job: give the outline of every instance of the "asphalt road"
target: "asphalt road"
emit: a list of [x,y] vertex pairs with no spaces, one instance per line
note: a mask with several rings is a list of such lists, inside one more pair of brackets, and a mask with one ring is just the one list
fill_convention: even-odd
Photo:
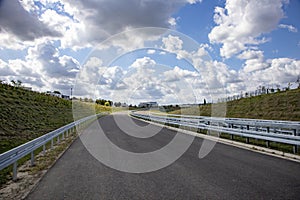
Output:
[[[45,199],[148,199],[300,199],[300,164],[298,163],[218,143],[208,155],[202,159],[198,159],[199,148],[204,140],[196,138],[186,152],[172,164],[162,169],[152,172],[136,174],[118,171],[103,164],[93,157],[85,147],[80,139],[76,140],[66,152],[48,172],[28,198],[40,200]],[[157,130],[157,127],[137,120],[133,120],[141,129],[128,125],[129,116],[119,114],[117,122],[110,115],[99,119],[98,121],[108,138],[122,149],[137,153],[143,153],[157,150],[165,146],[174,138],[175,132],[168,129],[163,129],[157,134],[149,138],[139,138],[130,136],[130,134],[140,134],[149,137],[150,130]],[[84,134],[92,134],[97,132],[96,128],[97,122],[94,122]],[[123,131],[118,127],[123,123]],[[186,134],[185,137],[193,137]]]

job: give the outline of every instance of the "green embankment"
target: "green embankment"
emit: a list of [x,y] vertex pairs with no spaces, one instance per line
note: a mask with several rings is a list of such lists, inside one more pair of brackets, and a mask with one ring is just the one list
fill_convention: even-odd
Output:
[[[237,100],[231,101],[226,103],[226,117],[248,118],[261,119],[284,120],[300,121],[300,89],[296,89],[292,90],[270,94],[266,94],[254,97],[244,98]],[[194,107],[188,108],[184,108],[180,110],[176,110],[169,113],[173,114],[187,114],[194,115],[211,116],[211,104],[199,106],[199,109]]]
[[[20,87],[15,87],[5,84],[0,84],[0,154],[8,150],[49,132],[74,121],[72,110],[72,102],[70,101],[40,93],[26,90]],[[99,106],[92,103],[76,102],[76,106],[83,109],[75,109],[81,112],[76,114],[76,118],[84,117],[91,114],[93,112],[109,112],[111,111],[110,107]]]

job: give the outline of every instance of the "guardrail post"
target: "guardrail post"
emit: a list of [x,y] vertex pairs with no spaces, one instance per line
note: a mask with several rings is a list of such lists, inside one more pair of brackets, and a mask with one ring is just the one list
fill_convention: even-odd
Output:
[[[266,147],[269,148],[270,146],[270,141],[266,141]],[[271,128],[267,127],[267,131],[269,134],[270,130],[270,129]]]
[[16,181],[17,179],[17,161],[13,163],[13,181]]
[[298,153],[299,147],[300,146],[294,145],[293,148],[293,153],[296,154]]
[[64,140],[65,131],[64,133],[63,131],[62,136],[62,140]]
[[53,149],[53,145],[55,144],[53,144],[54,142],[52,137],[51,142],[51,149]]
[[60,142],[60,139],[58,134],[57,139],[57,144],[61,143]]
[[[248,145],[249,141],[249,137],[246,137],[246,142]],[[246,127],[247,130],[250,130],[250,126],[248,124]]]
[[[299,146],[295,145],[293,147],[293,153],[296,154],[297,154],[299,150]],[[295,128],[293,131],[293,135],[295,136],[299,135],[297,133],[297,131]]]
[[31,166],[34,166],[34,151],[32,151],[31,154]]
[[43,146],[43,155],[45,155],[46,145],[45,143]]
[[[233,124],[229,123],[228,126],[229,128],[233,128]],[[233,134],[230,134],[230,140],[231,140],[235,139],[233,138]]]

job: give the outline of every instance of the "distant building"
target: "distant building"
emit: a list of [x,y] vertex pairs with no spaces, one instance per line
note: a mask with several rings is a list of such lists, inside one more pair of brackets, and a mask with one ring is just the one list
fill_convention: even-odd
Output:
[[127,104],[125,103],[121,103],[121,107],[127,107]]
[[23,86],[22,88],[29,91],[32,91],[32,87],[27,87]]
[[158,103],[156,102],[141,102],[138,107],[143,108],[149,108],[158,107]]
[[68,100],[70,100],[70,96],[66,95],[61,95],[61,98]]
[[49,91],[48,91],[45,93],[51,96],[55,96],[61,98],[62,98],[62,95],[60,94]]
[[70,100],[70,96],[56,93],[51,91],[47,91],[46,94],[52,96],[58,97],[63,99]]

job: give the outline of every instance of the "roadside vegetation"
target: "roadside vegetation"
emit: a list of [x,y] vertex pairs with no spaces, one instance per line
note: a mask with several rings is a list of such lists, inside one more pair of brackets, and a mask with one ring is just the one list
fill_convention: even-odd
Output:
[[[279,91],[275,93],[259,95],[259,96],[243,98],[237,100],[229,101],[225,104],[226,106],[226,117],[233,118],[245,118],[256,119],[279,120],[300,121],[300,88],[291,90],[283,91]],[[204,116],[211,116],[212,104],[205,104],[207,105],[202,105],[185,108],[181,108],[176,106],[167,106],[163,109],[169,114],[199,115]],[[269,142],[269,148],[279,150],[284,152],[293,153],[293,145],[282,144],[274,142]],[[237,136],[232,136],[225,133],[221,133],[219,137],[246,143],[247,139],[245,137]],[[255,139],[249,138],[249,144],[253,144],[259,146],[266,146],[266,141],[262,140]],[[193,130],[206,135],[207,131],[205,130],[197,130]],[[224,103],[219,103],[219,105],[224,105]],[[214,104],[214,106],[218,106],[218,104]]]
[[[49,132],[74,121],[72,110],[72,101],[56,97],[33,91],[26,90],[20,86],[12,86],[8,84],[1,84],[0,85],[0,153],[2,153],[13,148]],[[80,113],[77,113],[77,117],[80,118],[90,115],[92,113],[111,112],[111,107],[104,106],[92,103],[76,101],[76,106],[80,108]]]
[[[13,148],[36,138],[74,121],[73,109],[76,105],[76,118],[78,119],[88,116],[92,114],[105,112],[109,113],[113,111],[110,106],[105,106],[89,102],[83,102],[79,100],[73,101],[73,106],[71,100],[67,100],[54,96],[29,90],[23,87],[19,81],[14,81],[11,86],[10,84],[0,83],[0,154],[5,152]],[[4,183],[11,178],[11,173],[12,171],[11,166],[0,171],[0,185]],[[29,155],[18,161],[18,165],[24,163],[29,157]],[[36,153],[40,152],[41,148],[36,150]]]
[[[292,89],[294,90],[282,91],[276,93],[268,94],[264,94],[259,96],[244,98],[227,102],[226,105],[226,117],[237,118],[245,118],[262,119],[279,120],[283,120],[300,121],[300,89]],[[199,105],[198,107],[180,108],[176,109],[176,105],[171,108],[168,113],[173,114],[181,114],[192,115],[211,116],[211,104],[207,104],[205,105]]]

